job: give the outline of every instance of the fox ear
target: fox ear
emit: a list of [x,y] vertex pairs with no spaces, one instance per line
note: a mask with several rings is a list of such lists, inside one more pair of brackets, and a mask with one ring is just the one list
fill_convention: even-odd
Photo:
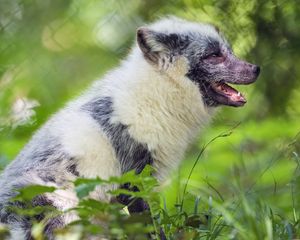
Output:
[[143,54],[146,59],[153,63],[158,63],[160,58],[161,58],[165,55],[167,55],[170,51],[165,43],[164,43],[160,40],[166,38],[166,34],[156,32],[145,27],[142,27],[137,30],[137,42],[139,47]]

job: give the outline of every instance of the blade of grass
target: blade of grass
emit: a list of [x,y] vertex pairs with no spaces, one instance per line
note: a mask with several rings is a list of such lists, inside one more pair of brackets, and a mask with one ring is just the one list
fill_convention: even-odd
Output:
[[237,128],[240,124],[240,122],[234,126],[226,132],[222,133],[211,139],[208,143],[204,144],[204,145],[201,149],[190,171],[186,182],[184,186],[184,187],[181,204],[180,205],[180,211],[182,211],[184,203],[184,200],[188,184],[194,170],[201,157],[208,146],[216,140],[220,138],[226,137],[230,136],[233,132],[233,130]]

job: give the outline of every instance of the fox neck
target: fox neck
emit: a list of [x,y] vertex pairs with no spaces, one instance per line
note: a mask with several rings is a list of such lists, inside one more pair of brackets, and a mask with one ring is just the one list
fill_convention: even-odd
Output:
[[185,59],[174,59],[175,63],[164,68],[163,67],[157,68],[148,63],[140,54],[136,56],[131,56],[128,61],[124,62],[119,73],[118,89],[113,91],[114,115],[113,113],[112,122],[120,122],[128,127],[129,133],[136,141],[147,144],[149,150],[153,153],[154,163],[154,168],[159,168],[159,174],[158,178],[163,178],[172,167],[176,167],[180,161],[184,157],[184,153],[189,144],[196,136],[201,128],[208,123],[212,115],[212,111],[204,105],[201,95],[197,86],[184,75],[187,70],[187,65]]

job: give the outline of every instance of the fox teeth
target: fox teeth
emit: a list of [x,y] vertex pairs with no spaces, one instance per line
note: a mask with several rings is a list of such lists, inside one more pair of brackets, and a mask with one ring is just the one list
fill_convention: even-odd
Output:
[[237,96],[241,96],[241,94],[242,93],[238,92]]

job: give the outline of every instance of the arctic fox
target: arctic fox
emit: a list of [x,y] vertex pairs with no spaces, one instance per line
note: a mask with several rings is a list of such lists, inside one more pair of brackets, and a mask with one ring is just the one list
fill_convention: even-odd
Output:
[[[177,167],[183,157],[188,146],[210,120],[216,107],[221,105],[242,106],[246,103],[245,96],[227,84],[249,84],[255,81],[260,71],[259,67],[241,60],[234,55],[230,46],[218,29],[212,25],[186,21],[178,18],[169,17],[137,30],[136,42],[130,54],[120,65],[91,86],[88,90],[57,113],[37,132],[16,158],[3,172],[0,179],[0,221],[9,225],[12,239],[30,239],[30,220],[9,212],[6,208],[10,204],[10,198],[16,195],[15,189],[34,184],[54,186],[59,190],[37,197],[34,201],[34,205],[52,205],[58,209],[63,210],[76,206],[78,201],[73,190],[72,180],[81,177],[93,178],[98,177],[106,179],[112,176],[118,176],[130,170],[135,170],[138,175],[148,163],[155,169],[154,175],[161,181],[167,176],[169,171]],[[69,214],[49,220],[45,228],[45,233],[51,239],[53,229],[61,227],[77,218],[76,215]],[[110,197],[102,187],[98,187],[92,196],[103,201],[110,201]],[[143,207],[138,207],[131,211],[142,211]]]

